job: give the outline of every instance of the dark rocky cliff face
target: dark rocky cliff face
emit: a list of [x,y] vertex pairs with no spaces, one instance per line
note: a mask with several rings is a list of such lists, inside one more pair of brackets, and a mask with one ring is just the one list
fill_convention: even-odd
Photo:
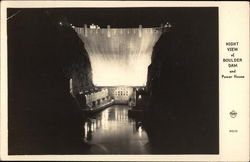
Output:
[[[74,30],[69,26],[63,26],[61,27],[57,27],[59,32],[56,37],[56,42],[57,46],[56,49],[60,59],[63,64],[63,69],[67,77],[73,79],[73,85],[74,93],[79,93],[77,92],[87,90],[89,89],[94,87],[94,86],[92,82],[92,71],[90,62],[86,49],[84,48],[84,44],[80,39]],[[60,56],[62,52],[63,56]]]
[[[8,114],[9,154],[46,154],[69,153],[73,151],[77,154],[77,148],[81,149],[81,121],[82,121],[80,109],[75,105],[69,91],[69,78],[76,78],[84,83],[78,87],[92,87],[91,67],[83,45],[74,30],[68,27],[62,27],[57,24],[57,17],[44,10],[23,9],[19,14],[8,20]],[[77,85],[80,81],[76,81]]]
[[149,96],[149,105],[145,113],[145,123],[151,144],[157,148],[154,152],[161,153],[218,153],[218,127],[219,123],[218,116],[219,109],[218,96],[218,25],[216,19],[216,12],[210,13],[200,12],[199,18],[191,14],[180,13],[179,18],[182,17],[182,19],[173,19],[176,23],[174,28],[170,31],[162,35],[154,48],[152,58],[152,62],[148,69],[148,78],[147,85]]

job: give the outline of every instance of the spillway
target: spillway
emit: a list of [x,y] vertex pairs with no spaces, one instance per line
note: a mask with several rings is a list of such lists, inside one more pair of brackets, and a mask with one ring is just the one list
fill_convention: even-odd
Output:
[[89,28],[85,27],[76,27],[74,28],[80,38],[84,43],[85,48],[89,55],[92,68],[93,78],[93,82],[95,86],[145,86],[147,78],[147,68],[151,61],[151,57],[154,45],[158,40],[163,32],[162,28],[158,27],[150,28],[142,28],[141,26],[138,28],[110,28],[110,25],[106,28]]

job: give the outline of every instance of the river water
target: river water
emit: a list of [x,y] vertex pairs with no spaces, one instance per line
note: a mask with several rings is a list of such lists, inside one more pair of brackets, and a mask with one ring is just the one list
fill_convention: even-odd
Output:
[[89,117],[87,121],[83,123],[83,141],[88,144],[89,148],[86,153],[91,154],[145,154],[149,153],[148,144],[148,139],[147,134],[143,128],[140,120],[128,117],[128,106],[124,105],[114,105],[91,117]]

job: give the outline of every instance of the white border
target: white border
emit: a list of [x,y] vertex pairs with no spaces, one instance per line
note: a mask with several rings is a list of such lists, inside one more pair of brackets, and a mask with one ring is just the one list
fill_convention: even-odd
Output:
[[[90,161],[98,160],[121,161],[191,161],[249,161],[249,3],[247,2],[170,2],[156,1],[152,2],[148,1],[47,1],[43,2],[39,1],[2,1],[1,4],[1,108],[0,120],[1,124],[1,139],[0,143],[1,159],[8,160],[59,160]],[[219,7],[219,61],[220,65],[219,69],[219,89],[220,93],[219,100],[220,135],[219,139],[220,143],[220,151],[219,155],[45,155],[41,156],[31,155],[16,155],[8,156],[7,153],[7,106],[8,108],[7,101],[7,52],[6,11],[6,7],[21,8],[25,7],[30,8],[57,8],[102,7]],[[240,50],[237,55],[243,59],[243,62],[238,69],[241,73],[245,75],[245,79],[239,80],[234,79],[230,80],[223,80],[220,78],[221,74],[229,70],[222,62],[222,58],[227,57],[228,53],[226,50],[225,42],[229,41],[236,41],[240,42],[239,46]],[[233,109],[238,112],[238,116],[234,121],[230,118],[229,113]],[[233,134],[228,132],[231,129],[237,129],[238,133]]]

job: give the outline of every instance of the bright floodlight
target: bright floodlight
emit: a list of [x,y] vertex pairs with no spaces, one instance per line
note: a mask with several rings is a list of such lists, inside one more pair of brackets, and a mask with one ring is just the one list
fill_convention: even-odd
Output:
[[98,29],[99,28],[92,29],[84,27],[86,28],[75,28],[75,30],[78,34],[81,39],[84,43],[86,49],[89,55],[92,68],[93,76],[93,83],[97,86],[119,86],[123,85],[128,86],[142,86],[146,85],[148,65],[150,64],[153,47],[156,42],[159,38],[162,33],[162,31],[155,28],[136,28],[116,29],[112,28]]

